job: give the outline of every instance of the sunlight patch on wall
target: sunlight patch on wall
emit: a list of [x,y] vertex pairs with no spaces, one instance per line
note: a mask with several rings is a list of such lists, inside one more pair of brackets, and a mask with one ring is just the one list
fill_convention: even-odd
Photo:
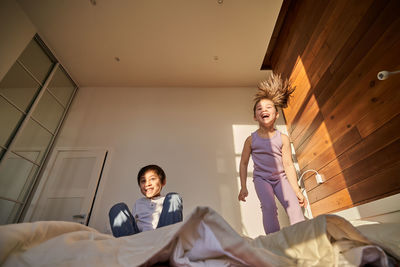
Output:
[[299,161],[300,167],[304,168],[306,166],[311,162],[318,159],[318,158],[322,153],[326,154],[335,153],[335,151],[330,137],[329,132],[324,121],[319,126],[308,139],[304,141],[302,145],[299,147],[301,151],[298,159]]
[[308,78],[308,76],[300,56],[297,59],[296,64],[289,78],[292,83],[292,86],[295,86],[296,88],[291,97],[292,101],[289,101],[289,105],[285,110],[285,116],[288,121],[292,122],[297,114],[297,112],[302,105],[305,100],[308,93],[311,88],[311,84]]
[[[318,115],[320,115],[320,108],[317,100],[314,94],[309,95],[312,86],[300,55],[298,57],[290,78],[292,84],[296,89],[293,94],[291,100],[287,109],[285,109],[285,116],[288,122],[297,124],[296,125],[291,137],[293,142],[299,136],[307,135],[312,123],[314,122],[318,123]],[[332,146],[332,141],[324,121],[321,121],[321,125],[318,125],[317,130],[313,131],[312,135],[305,140],[298,140],[294,142],[300,145],[297,149],[300,154],[298,158],[300,168],[304,168],[312,160],[326,149]],[[302,114],[298,114],[300,108]],[[297,118],[295,122],[293,121],[295,117]],[[302,109],[299,107],[305,107]]]
[[233,135],[234,147],[234,151],[236,155],[240,155],[241,154],[244,142],[246,139],[250,134],[258,129],[258,125],[254,124],[255,125],[232,125]]
[[[265,235],[265,234],[262,222],[262,213],[259,201],[252,181],[252,177],[248,177],[248,184],[247,186],[249,194],[245,202],[240,201],[240,208],[242,228],[242,233],[247,236],[254,238],[260,235]],[[240,189],[240,177],[237,177],[238,187]],[[238,195],[239,191],[235,194]]]
[[[339,162],[336,160],[327,164],[326,160],[336,158],[336,152],[330,135],[327,126],[321,113],[321,108],[316,97],[313,92],[313,85],[304,66],[302,59],[299,55],[290,77],[292,84],[296,89],[287,109],[285,109],[285,116],[290,127],[291,138],[296,148],[298,164],[299,170],[305,171],[311,169],[315,169],[326,178],[332,177],[341,171]],[[305,183],[308,189],[306,193],[313,204],[313,209],[309,208],[309,212],[311,215],[311,209],[314,216],[319,214],[318,201],[324,200],[319,193],[319,187],[316,182],[312,173],[303,178],[308,180]],[[348,198],[345,192],[342,197]]]
[[336,210],[343,207],[348,207],[353,204],[351,199],[350,194],[347,188],[341,190],[336,193],[329,196],[317,202],[312,204],[311,206],[314,216],[317,216],[326,213],[326,206],[331,207],[332,210]]
[[[245,202],[240,201],[240,208],[242,231],[243,234],[253,238],[265,234],[262,223],[262,217],[260,205],[258,198],[256,194],[252,180],[252,176],[253,162],[250,156],[248,168],[248,175],[247,186],[249,194]],[[237,183],[238,189],[235,193],[237,197],[241,186],[240,184],[239,167],[241,154],[244,143],[246,139],[250,134],[258,129],[258,125],[232,125],[234,146],[235,155],[236,170],[238,174],[237,179]]]

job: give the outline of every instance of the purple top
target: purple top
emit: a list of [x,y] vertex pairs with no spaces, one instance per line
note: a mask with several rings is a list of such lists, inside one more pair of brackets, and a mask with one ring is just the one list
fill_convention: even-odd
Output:
[[285,173],[282,161],[282,144],[281,133],[276,129],[273,138],[263,138],[258,135],[257,131],[252,133],[251,153],[254,164],[253,179],[258,177],[264,179],[275,180],[279,179],[285,175]]

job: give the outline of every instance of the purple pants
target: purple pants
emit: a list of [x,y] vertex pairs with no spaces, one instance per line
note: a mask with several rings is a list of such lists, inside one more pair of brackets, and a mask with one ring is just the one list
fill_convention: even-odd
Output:
[[256,192],[260,201],[263,217],[263,223],[264,229],[266,234],[272,233],[280,230],[280,225],[278,219],[277,207],[275,201],[274,196],[275,194],[282,205],[285,209],[289,219],[291,225],[305,220],[303,213],[297,198],[293,190],[286,177],[281,178],[276,180],[266,180],[258,177],[253,179],[254,184]]

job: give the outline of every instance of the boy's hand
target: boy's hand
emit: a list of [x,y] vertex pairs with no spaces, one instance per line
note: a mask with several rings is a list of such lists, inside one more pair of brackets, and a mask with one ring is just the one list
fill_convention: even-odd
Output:
[[248,192],[247,188],[241,188],[241,189],[238,196],[238,200],[241,201],[246,202],[245,198],[248,196]]
[[307,207],[308,202],[307,201],[307,200],[301,192],[300,191],[296,193],[296,195],[299,201],[300,206],[303,207]]

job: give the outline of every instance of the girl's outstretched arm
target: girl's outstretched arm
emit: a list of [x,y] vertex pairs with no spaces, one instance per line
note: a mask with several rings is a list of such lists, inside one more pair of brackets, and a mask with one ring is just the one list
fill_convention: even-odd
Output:
[[298,185],[297,180],[297,176],[295,168],[292,159],[290,144],[290,143],[289,139],[287,135],[282,134],[282,145],[283,143],[282,150],[282,160],[285,172],[289,182],[293,189],[299,201],[300,206],[305,207],[307,206],[307,201],[306,199],[301,192]]
[[240,177],[241,188],[238,196],[238,200],[241,201],[247,201],[244,199],[248,196],[247,183],[247,172],[248,164],[251,152],[251,136],[249,136],[246,140],[244,144],[243,150],[241,156],[239,171]]

